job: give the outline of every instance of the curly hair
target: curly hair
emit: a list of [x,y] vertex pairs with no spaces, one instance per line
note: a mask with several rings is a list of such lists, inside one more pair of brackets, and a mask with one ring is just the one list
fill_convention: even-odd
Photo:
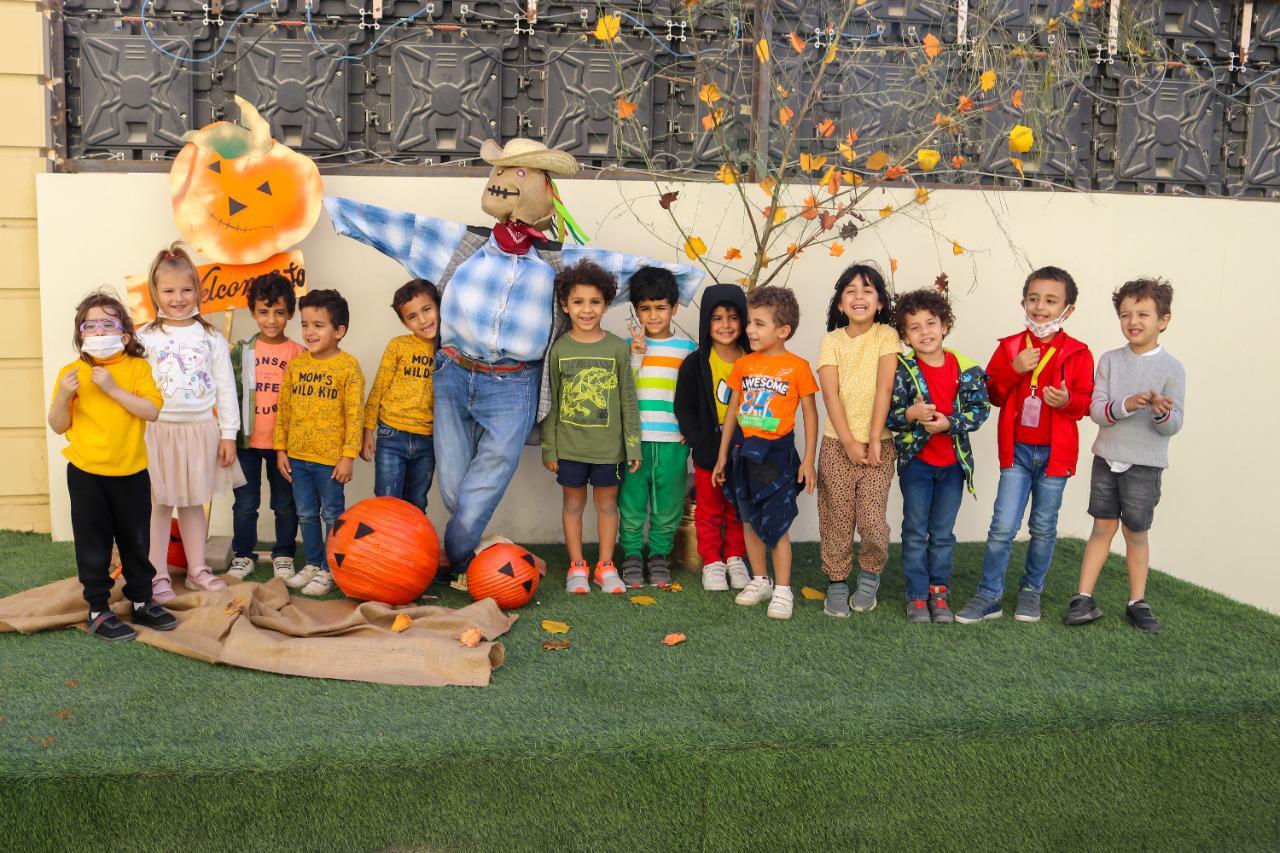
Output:
[[874,322],[888,324],[892,322],[893,312],[891,298],[883,275],[877,266],[869,261],[852,264],[840,275],[835,284],[834,292],[828,307],[827,324],[827,332],[848,326],[849,320],[840,307],[841,299],[845,290],[856,278],[860,277],[875,288],[880,305],[874,317]]
[[766,308],[772,311],[775,324],[781,326],[790,326],[791,330],[788,339],[795,336],[800,320],[800,310],[798,301],[794,293],[788,288],[777,286],[763,286],[753,290],[747,297],[748,308]]
[[292,283],[280,271],[271,271],[252,280],[247,293],[247,306],[252,314],[256,302],[263,302],[268,308],[278,301],[282,301],[289,318],[294,315],[296,307],[296,297]]
[[1173,289],[1171,284],[1165,279],[1158,277],[1141,277],[1125,283],[1113,292],[1112,301],[1118,316],[1120,310],[1121,302],[1126,298],[1132,297],[1135,301],[1143,299],[1150,299],[1155,303],[1157,316],[1162,317],[1170,314],[1173,296]]
[[403,319],[401,313],[402,308],[409,302],[421,296],[428,296],[438,310],[440,303],[440,295],[437,286],[431,281],[420,278],[415,278],[405,283],[395,291],[391,305],[396,314],[397,318]]
[[1046,266],[1037,269],[1030,273],[1025,280],[1022,292],[1023,299],[1025,300],[1030,284],[1036,280],[1044,280],[1055,281],[1063,284],[1066,292],[1066,302],[1067,306],[1075,305],[1078,297],[1078,287],[1072,276],[1066,270],[1053,266]]
[[611,303],[617,294],[618,284],[614,275],[599,265],[590,261],[584,260],[562,270],[555,278],[554,285],[555,298],[558,305],[563,306],[573,288],[578,285],[589,286],[598,289],[607,305]]
[[344,327],[349,329],[350,316],[348,302],[337,290],[333,289],[312,290],[300,298],[298,304],[301,309],[324,309],[328,314],[330,322],[334,327]]
[[955,318],[949,301],[945,295],[934,288],[921,288],[898,295],[894,300],[893,309],[894,324],[900,337],[905,340],[907,324],[910,315],[922,311],[928,311],[938,318],[945,328],[944,336],[953,327]]
[[126,354],[139,358],[145,358],[145,348],[138,339],[133,321],[123,303],[112,293],[105,289],[100,289],[86,296],[77,306],[74,322],[73,345],[82,360],[92,365],[91,357],[82,352],[83,336],[80,327],[91,309],[97,307],[112,315],[121,328],[121,332],[130,338],[123,348]]

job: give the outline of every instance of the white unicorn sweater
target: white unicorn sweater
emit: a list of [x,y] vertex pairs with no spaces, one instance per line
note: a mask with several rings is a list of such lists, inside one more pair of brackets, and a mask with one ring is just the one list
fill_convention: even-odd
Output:
[[164,399],[159,419],[163,422],[199,422],[211,418],[216,408],[221,438],[235,440],[240,423],[239,409],[228,343],[224,337],[215,331],[207,331],[199,322],[183,327],[167,324],[161,329],[152,324],[145,327],[138,335],[146,350],[146,355]]

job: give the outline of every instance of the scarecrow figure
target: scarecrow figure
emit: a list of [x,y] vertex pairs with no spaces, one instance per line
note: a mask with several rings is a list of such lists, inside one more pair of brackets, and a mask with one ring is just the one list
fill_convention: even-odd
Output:
[[480,205],[496,222],[488,229],[333,197],[324,199],[336,232],[360,241],[401,262],[411,275],[435,282],[441,291],[441,337],[434,378],[436,455],[441,494],[450,516],[443,541],[453,575],[464,573],[516,469],[523,446],[550,408],[549,374],[544,359],[551,344],[568,326],[568,317],[554,301],[553,277],[563,268],[587,259],[612,272],[619,280],[618,300],[625,300],[629,277],[644,265],[669,269],[678,280],[681,304],[689,304],[703,279],[701,269],[553,241],[544,232],[557,216],[577,242],[585,241],[561,202],[551,177],[572,177],[579,168],[572,155],[528,139],[512,139],[503,148],[490,139],[481,148],[481,158],[493,166]]

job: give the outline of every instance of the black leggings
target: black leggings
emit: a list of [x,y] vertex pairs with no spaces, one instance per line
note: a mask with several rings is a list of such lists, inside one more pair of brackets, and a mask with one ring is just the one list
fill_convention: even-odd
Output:
[[144,470],[127,476],[108,476],[89,473],[69,463],[67,467],[67,480],[78,575],[91,611],[106,611],[113,582],[110,576],[113,539],[119,550],[125,582],[123,593],[130,601],[142,603],[150,599],[155,571],[148,556],[151,507],[151,492],[148,472]]

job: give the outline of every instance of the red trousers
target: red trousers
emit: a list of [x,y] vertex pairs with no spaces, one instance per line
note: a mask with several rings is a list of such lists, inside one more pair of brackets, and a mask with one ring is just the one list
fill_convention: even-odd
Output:
[[697,535],[697,550],[704,563],[721,562],[730,557],[745,558],[746,549],[742,525],[734,505],[726,500],[723,488],[712,483],[712,471],[694,465],[695,499],[695,527]]

